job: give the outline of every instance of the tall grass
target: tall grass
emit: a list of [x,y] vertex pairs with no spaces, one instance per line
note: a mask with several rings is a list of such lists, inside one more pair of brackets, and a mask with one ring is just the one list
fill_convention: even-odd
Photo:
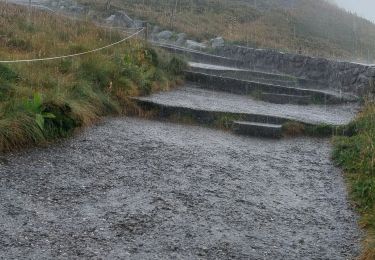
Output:
[[365,249],[361,259],[371,260],[375,258],[375,102],[369,102],[363,111],[356,120],[351,123],[348,127],[349,137],[336,137],[334,141],[335,148],[334,151],[334,159],[345,170],[351,197],[361,215],[361,224],[367,232],[367,236],[365,242]]
[[[144,95],[154,91],[167,89],[174,85],[179,79],[179,71],[171,69],[176,61],[172,56],[151,48],[140,39],[133,39],[121,45],[96,53],[69,59],[31,63],[9,64],[0,64],[0,153],[23,147],[47,142],[56,138],[68,136],[78,128],[90,125],[106,115],[124,113],[129,96]],[[29,21],[27,10],[23,7],[0,4],[0,9],[4,11],[0,17],[0,60],[35,58],[70,54],[103,46],[118,40],[125,36],[118,32],[102,29],[88,22],[80,22],[54,16],[44,12],[34,10]]]

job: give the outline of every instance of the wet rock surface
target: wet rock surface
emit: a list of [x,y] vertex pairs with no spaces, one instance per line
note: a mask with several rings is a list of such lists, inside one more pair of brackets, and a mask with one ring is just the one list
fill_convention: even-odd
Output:
[[186,126],[127,118],[108,120],[74,138],[48,148],[38,148],[0,157],[0,259],[74,259],[79,258],[110,259],[350,259],[358,254],[360,233],[356,224],[357,218],[347,203],[345,186],[340,172],[329,159],[331,151],[329,140],[304,138],[276,140],[267,140],[236,136],[221,131],[192,126]]
[[190,62],[188,63],[191,68],[200,68],[204,69],[219,70],[238,71],[247,71],[245,70],[233,67],[224,66],[209,64],[193,62]]
[[328,88],[332,90],[353,93],[362,96],[366,95],[371,89],[369,85],[374,80],[375,74],[375,65],[361,64],[350,62],[333,60],[288,53],[283,53],[278,51],[266,49],[255,49],[242,46],[226,46],[215,49],[215,54],[240,60],[250,68],[266,71],[289,74],[299,77],[305,77],[309,79],[318,80],[327,83]]
[[359,108],[357,104],[327,105],[306,105],[304,106],[288,104],[274,104],[254,99],[249,96],[239,95],[202,89],[192,84],[188,84],[171,91],[158,93],[147,97],[138,98],[141,100],[147,101],[170,106],[177,106],[212,111],[219,111],[235,113],[248,113],[275,116],[295,120],[302,122],[316,124],[323,124],[340,125],[348,123],[353,119]]

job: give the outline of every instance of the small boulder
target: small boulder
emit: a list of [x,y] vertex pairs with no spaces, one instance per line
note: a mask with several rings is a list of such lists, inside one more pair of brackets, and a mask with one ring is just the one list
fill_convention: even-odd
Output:
[[118,24],[121,25],[123,25],[132,26],[134,22],[132,18],[131,18],[123,11],[116,11],[115,14],[117,19],[116,19]]
[[134,22],[125,12],[121,11],[116,11],[116,12],[105,19],[105,21],[107,24],[111,24],[112,26],[127,27],[132,27],[134,24]]
[[157,38],[160,40],[171,40],[169,39],[173,36],[173,32],[166,30],[167,31],[163,31],[157,34]]
[[375,66],[371,66],[373,67],[368,68],[365,73],[366,76],[371,77],[375,77]]
[[105,19],[106,23],[113,23],[115,21],[116,17],[116,15],[112,14],[114,15],[111,15],[107,18]]
[[69,9],[69,11],[74,13],[81,14],[85,12],[85,8],[81,6],[70,6]]
[[134,21],[133,19],[133,23],[131,27],[134,28],[140,28],[144,26],[145,26],[145,22],[144,21],[135,19]]
[[178,34],[177,35],[177,39],[175,43],[176,45],[180,46],[184,45],[184,44],[186,41],[186,34],[184,33],[180,33]]
[[156,34],[160,32],[161,30],[159,26],[155,25],[152,30],[152,34]]
[[364,76],[366,75],[360,74],[357,79],[357,81],[358,83],[367,84],[369,83],[369,77]]
[[201,50],[203,50],[207,48],[207,45],[203,43],[201,43],[191,40],[187,40],[186,43],[186,47],[190,49]]
[[223,38],[221,37],[216,37],[218,38],[211,39],[210,42],[212,48],[217,48],[224,47],[225,42]]

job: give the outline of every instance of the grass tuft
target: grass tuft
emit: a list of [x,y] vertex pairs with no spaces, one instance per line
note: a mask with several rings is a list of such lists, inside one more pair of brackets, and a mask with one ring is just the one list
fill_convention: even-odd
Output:
[[300,136],[304,134],[305,132],[305,125],[301,123],[297,122],[294,122],[290,121],[292,122],[288,122],[284,124],[283,125],[283,134],[287,136]]

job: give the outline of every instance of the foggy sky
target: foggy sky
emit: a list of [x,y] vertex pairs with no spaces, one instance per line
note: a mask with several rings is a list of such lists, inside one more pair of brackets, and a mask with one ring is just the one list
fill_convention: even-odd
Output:
[[335,0],[336,3],[340,6],[352,12],[354,12],[363,17],[371,21],[375,22],[375,0]]

